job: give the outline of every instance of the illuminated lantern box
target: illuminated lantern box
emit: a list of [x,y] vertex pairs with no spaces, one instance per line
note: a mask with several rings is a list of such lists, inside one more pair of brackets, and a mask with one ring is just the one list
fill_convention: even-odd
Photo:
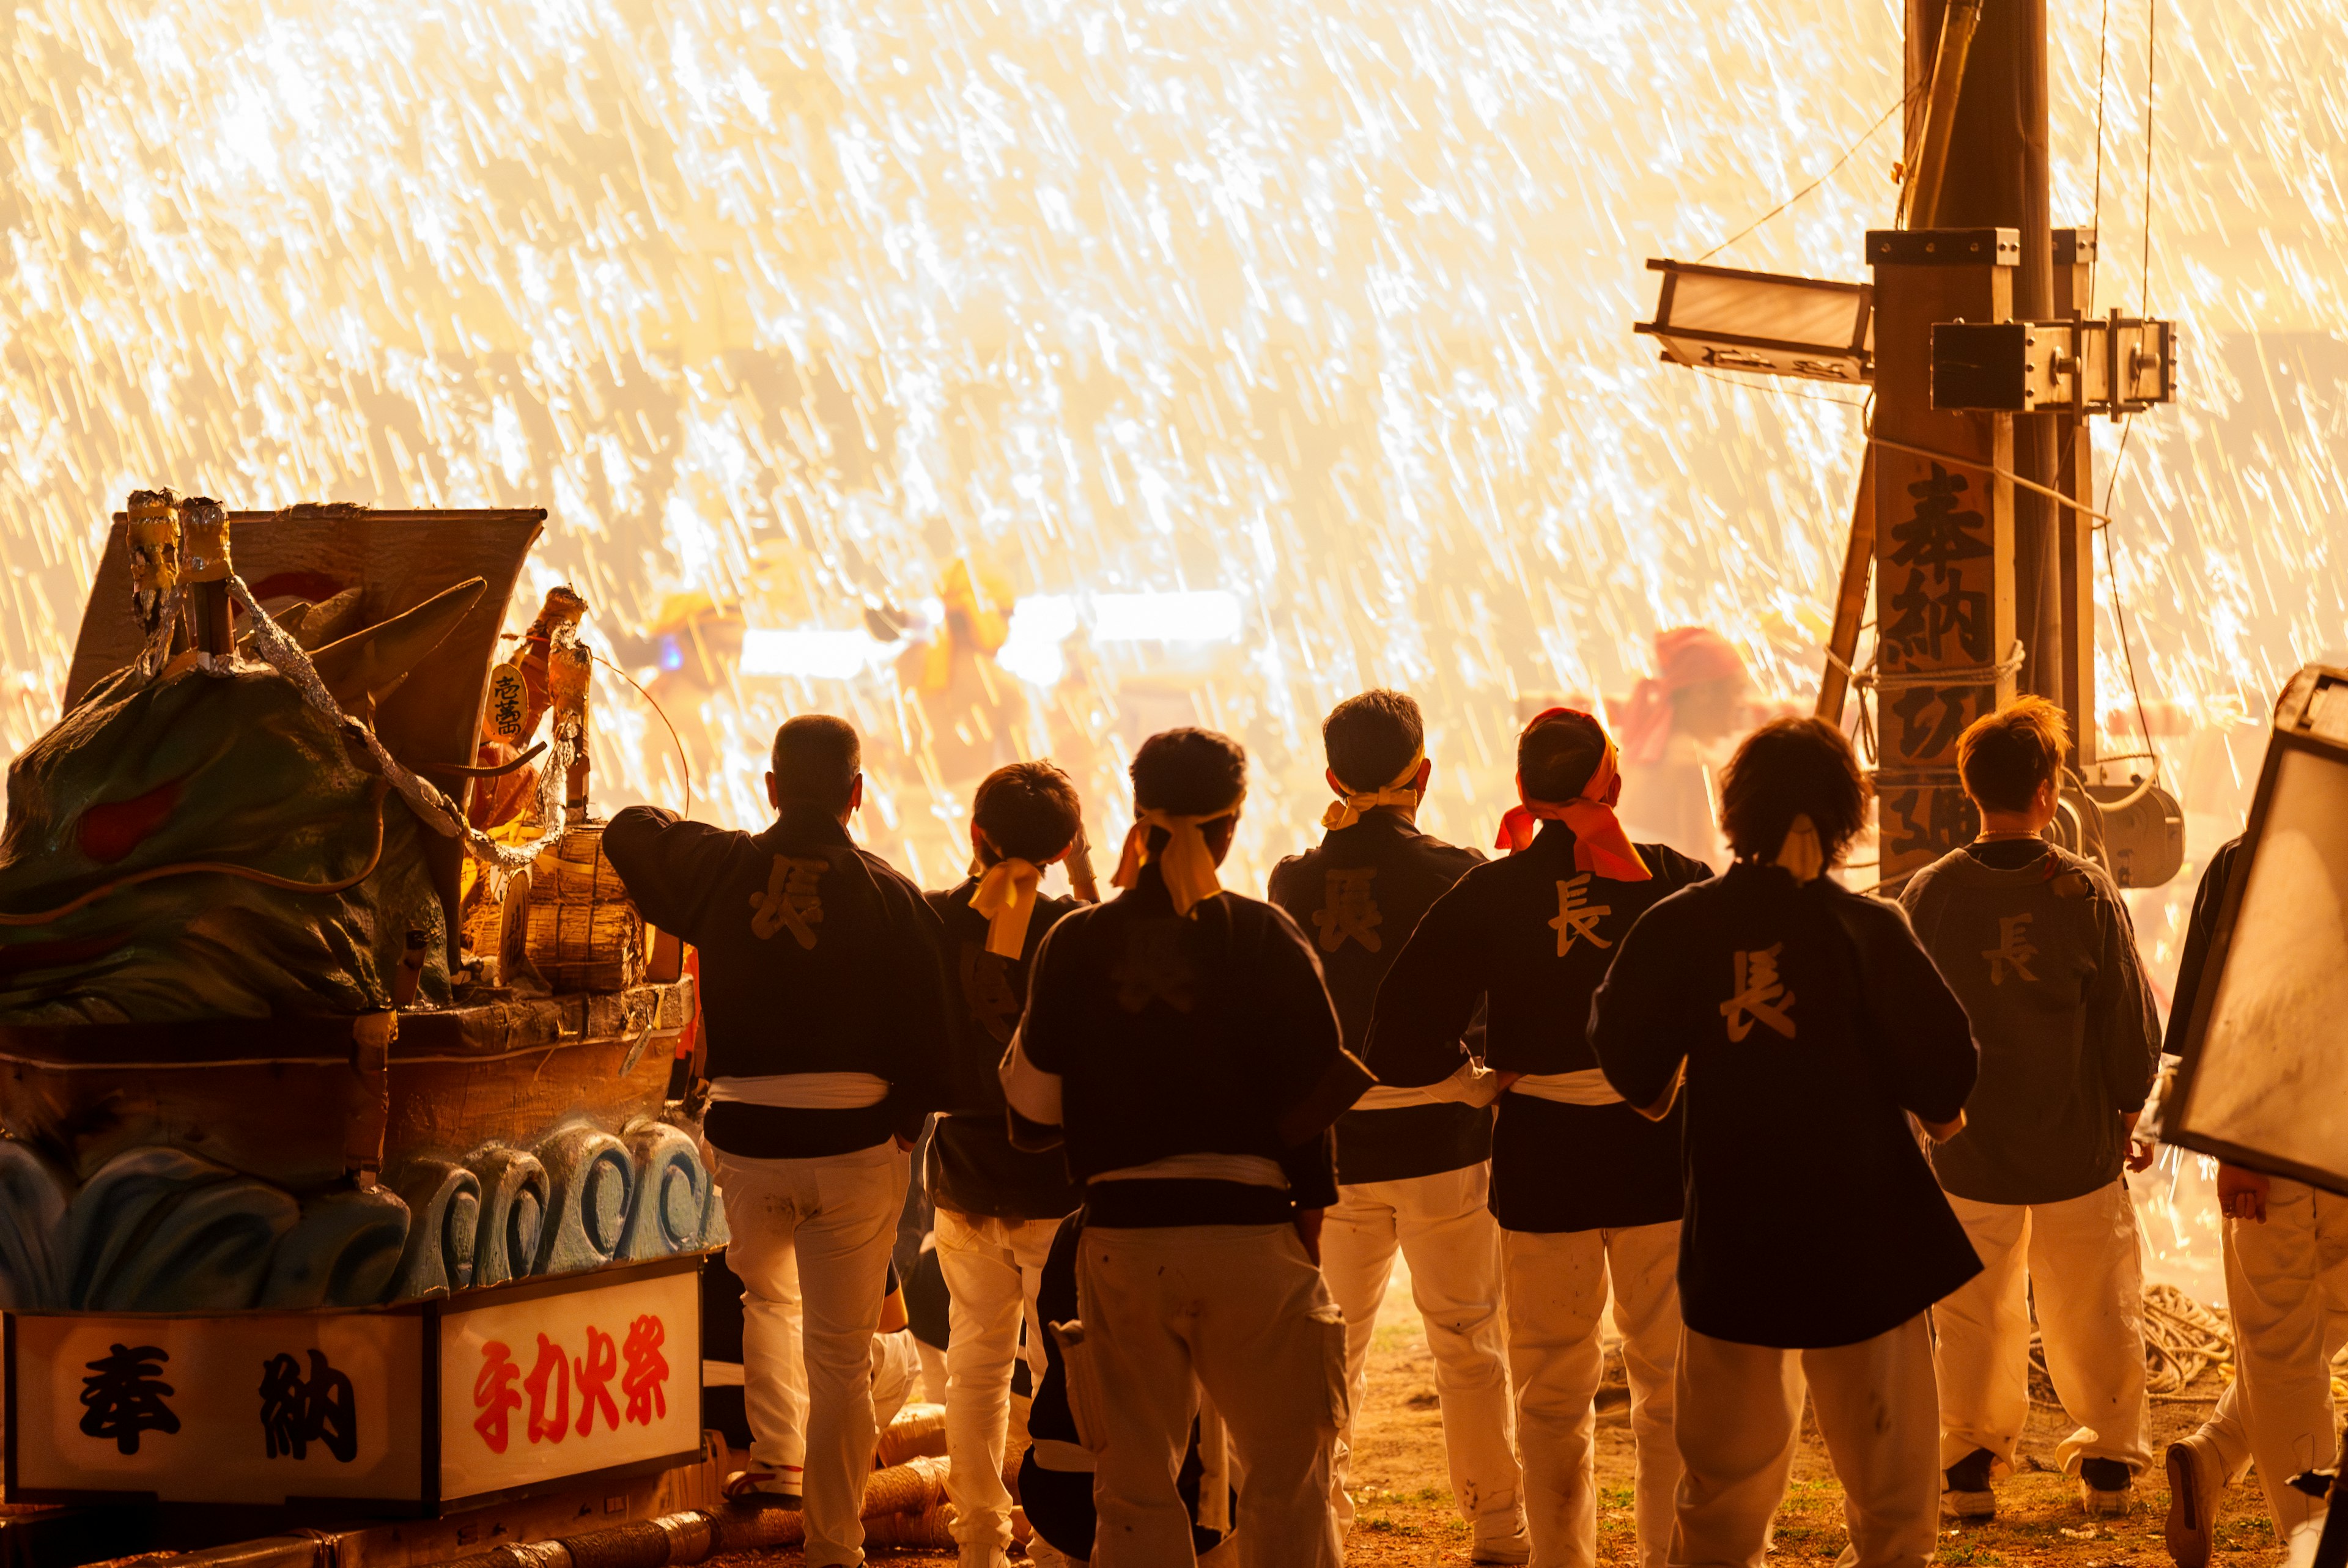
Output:
[[470,1291],[453,1298],[378,1309],[214,1315],[9,1314],[6,1318],[6,1493],[11,1501],[85,1501],[99,1496],[270,1505],[331,1501],[386,1513],[432,1514],[487,1505],[551,1482],[613,1479],[687,1465],[700,1458],[700,1256],[695,1254]]

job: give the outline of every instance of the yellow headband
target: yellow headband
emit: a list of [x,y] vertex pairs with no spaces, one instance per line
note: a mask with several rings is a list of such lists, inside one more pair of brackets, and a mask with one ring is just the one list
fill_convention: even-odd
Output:
[[1008,856],[999,859],[983,873],[972,900],[972,909],[990,920],[986,950],[1014,961],[1022,956],[1042,874],[1042,867],[1027,859]]
[[1139,808],[1135,825],[1128,834],[1112,886],[1128,889],[1137,885],[1142,866],[1151,858],[1147,844],[1150,828],[1167,831],[1169,842],[1159,856],[1161,875],[1178,916],[1187,917],[1195,906],[1221,893],[1214,856],[1204,840],[1201,825],[1236,815],[1244,800],[1244,791],[1227,806],[1218,811],[1192,815],[1173,815],[1156,808]]
[[1387,784],[1375,792],[1350,792],[1328,806],[1322,820],[1324,829],[1340,830],[1354,825],[1365,813],[1386,805],[1416,805],[1417,793],[1412,786],[1425,757],[1424,749],[1415,752],[1407,765]]

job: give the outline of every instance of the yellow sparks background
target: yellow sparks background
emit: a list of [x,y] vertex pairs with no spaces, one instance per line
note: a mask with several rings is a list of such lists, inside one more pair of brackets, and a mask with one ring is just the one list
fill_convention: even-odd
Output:
[[[1331,701],[1376,681],[1419,693],[1446,772],[1426,815],[1434,831],[1480,842],[1500,804],[1519,695],[1627,691],[1657,629],[1705,621],[1740,644],[1766,688],[1799,701],[1811,688],[1857,466],[1859,415],[1829,388],[1742,385],[1663,368],[1627,329],[1652,303],[1644,258],[1700,253],[1826,171],[1898,98],[1899,7],[1879,0],[1582,0],[1551,4],[870,0],[814,4],[19,0],[0,36],[0,759],[49,724],[106,520],[130,487],[162,483],[252,508],[316,498],[392,506],[546,505],[554,517],[531,586],[576,579],[615,643],[695,590],[765,626],[854,628],[868,603],[917,604],[963,556],[1023,595],[1222,589],[1242,604],[1240,637],[1203,651],[1097,650],[1059,689],[1015,694],[1026,749],[1081,748],[1097,837],[1123,827],[1117,764],[1139,732],[1192,713],[1245,739],[1258,768],[1239,866],[1251,876],[1305,837],[1322,800],[1316,720]],[[2196,859],[2240,799],[2208,737],[2302,660],[2348,644],[2340,474],[2348,26],[2335,8],[2288,0],[2170,0],[2158,7],[2150,265],[2145,270],[2147,0],[2054,5],[2056,223],[2101,226],[2099,300],[2183,322],[2185,400],[2136,423],[2110,540],[2165,765],[2195,810]],[[757,815],[754,759],[782,712],[819,705],[850,711],[876,738],[874,835],[950,876],[953,812],[884,667],[852,682],[729,681],[684,723],[726,761],[696,782],[721,818]],[[1814,191],[1717,259],[1733,264],[1861,278],[1860,231],[1888,220],[1896,120]],[[599,782],[674,799],[676,772],[633,697],[613,686]],[[2102,707],[2128,709],[2106,586]],[[2138,907],[2148,950],[2169,958],[2176,894]]]

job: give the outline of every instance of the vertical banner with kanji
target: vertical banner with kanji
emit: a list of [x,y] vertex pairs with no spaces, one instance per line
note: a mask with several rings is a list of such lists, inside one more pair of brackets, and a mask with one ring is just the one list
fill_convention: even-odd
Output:
[[15,1492],[149,1492],[163,1501],[274,1504],[303,1497],[414,1501],[419,1488],[424,1317],[411,1313],[244,1314],[215,1317],[18,1316],[12,1319],[10,1443]]
[[478,1306],[453,1300],[439,1314],[439,1494],[443,1504],[525,1486],[551,1473],[579,1474],[697,1452],[700,1440],[700,1321],[697,1272],[672,1271],[561,1294],[486,1292]]
[[1977,824],[1955,771],[1956,743],[1966,725],[2013,696],[2014,674],[1997,671],[2015,650],[2011,416],[1941,409],[1933,407],[1931,329],[1936,323],[2006,319],[2019,241],[2011,230],[1870,231],[1867,250],[1875,272],[1876,415],[1875,454],[1878,798],[1881,881],[1891,882],[1970,840]]

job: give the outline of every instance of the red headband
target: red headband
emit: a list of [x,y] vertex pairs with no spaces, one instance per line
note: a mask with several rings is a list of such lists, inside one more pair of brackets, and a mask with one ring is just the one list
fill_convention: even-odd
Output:
[[1516,854],[1530,845],[1540,820],[1562,821],[1574,834],[1576,867],[1618,881],[1634,882],[1651,879],[1652,875],[1605,799],[1618,774],[1618,754],[1613,741],[1591,715],[1558,706],[1538,715],[1525,726],[1525,733],[1557,717],[1568,716],[1587,721],[1598,730],[1605,747],[1599,764],[1577,797],[1564,802],[1540,801],[1525,795],[1520,774],[1518,780],[1521,804],[1505,814],[1495,846]]

